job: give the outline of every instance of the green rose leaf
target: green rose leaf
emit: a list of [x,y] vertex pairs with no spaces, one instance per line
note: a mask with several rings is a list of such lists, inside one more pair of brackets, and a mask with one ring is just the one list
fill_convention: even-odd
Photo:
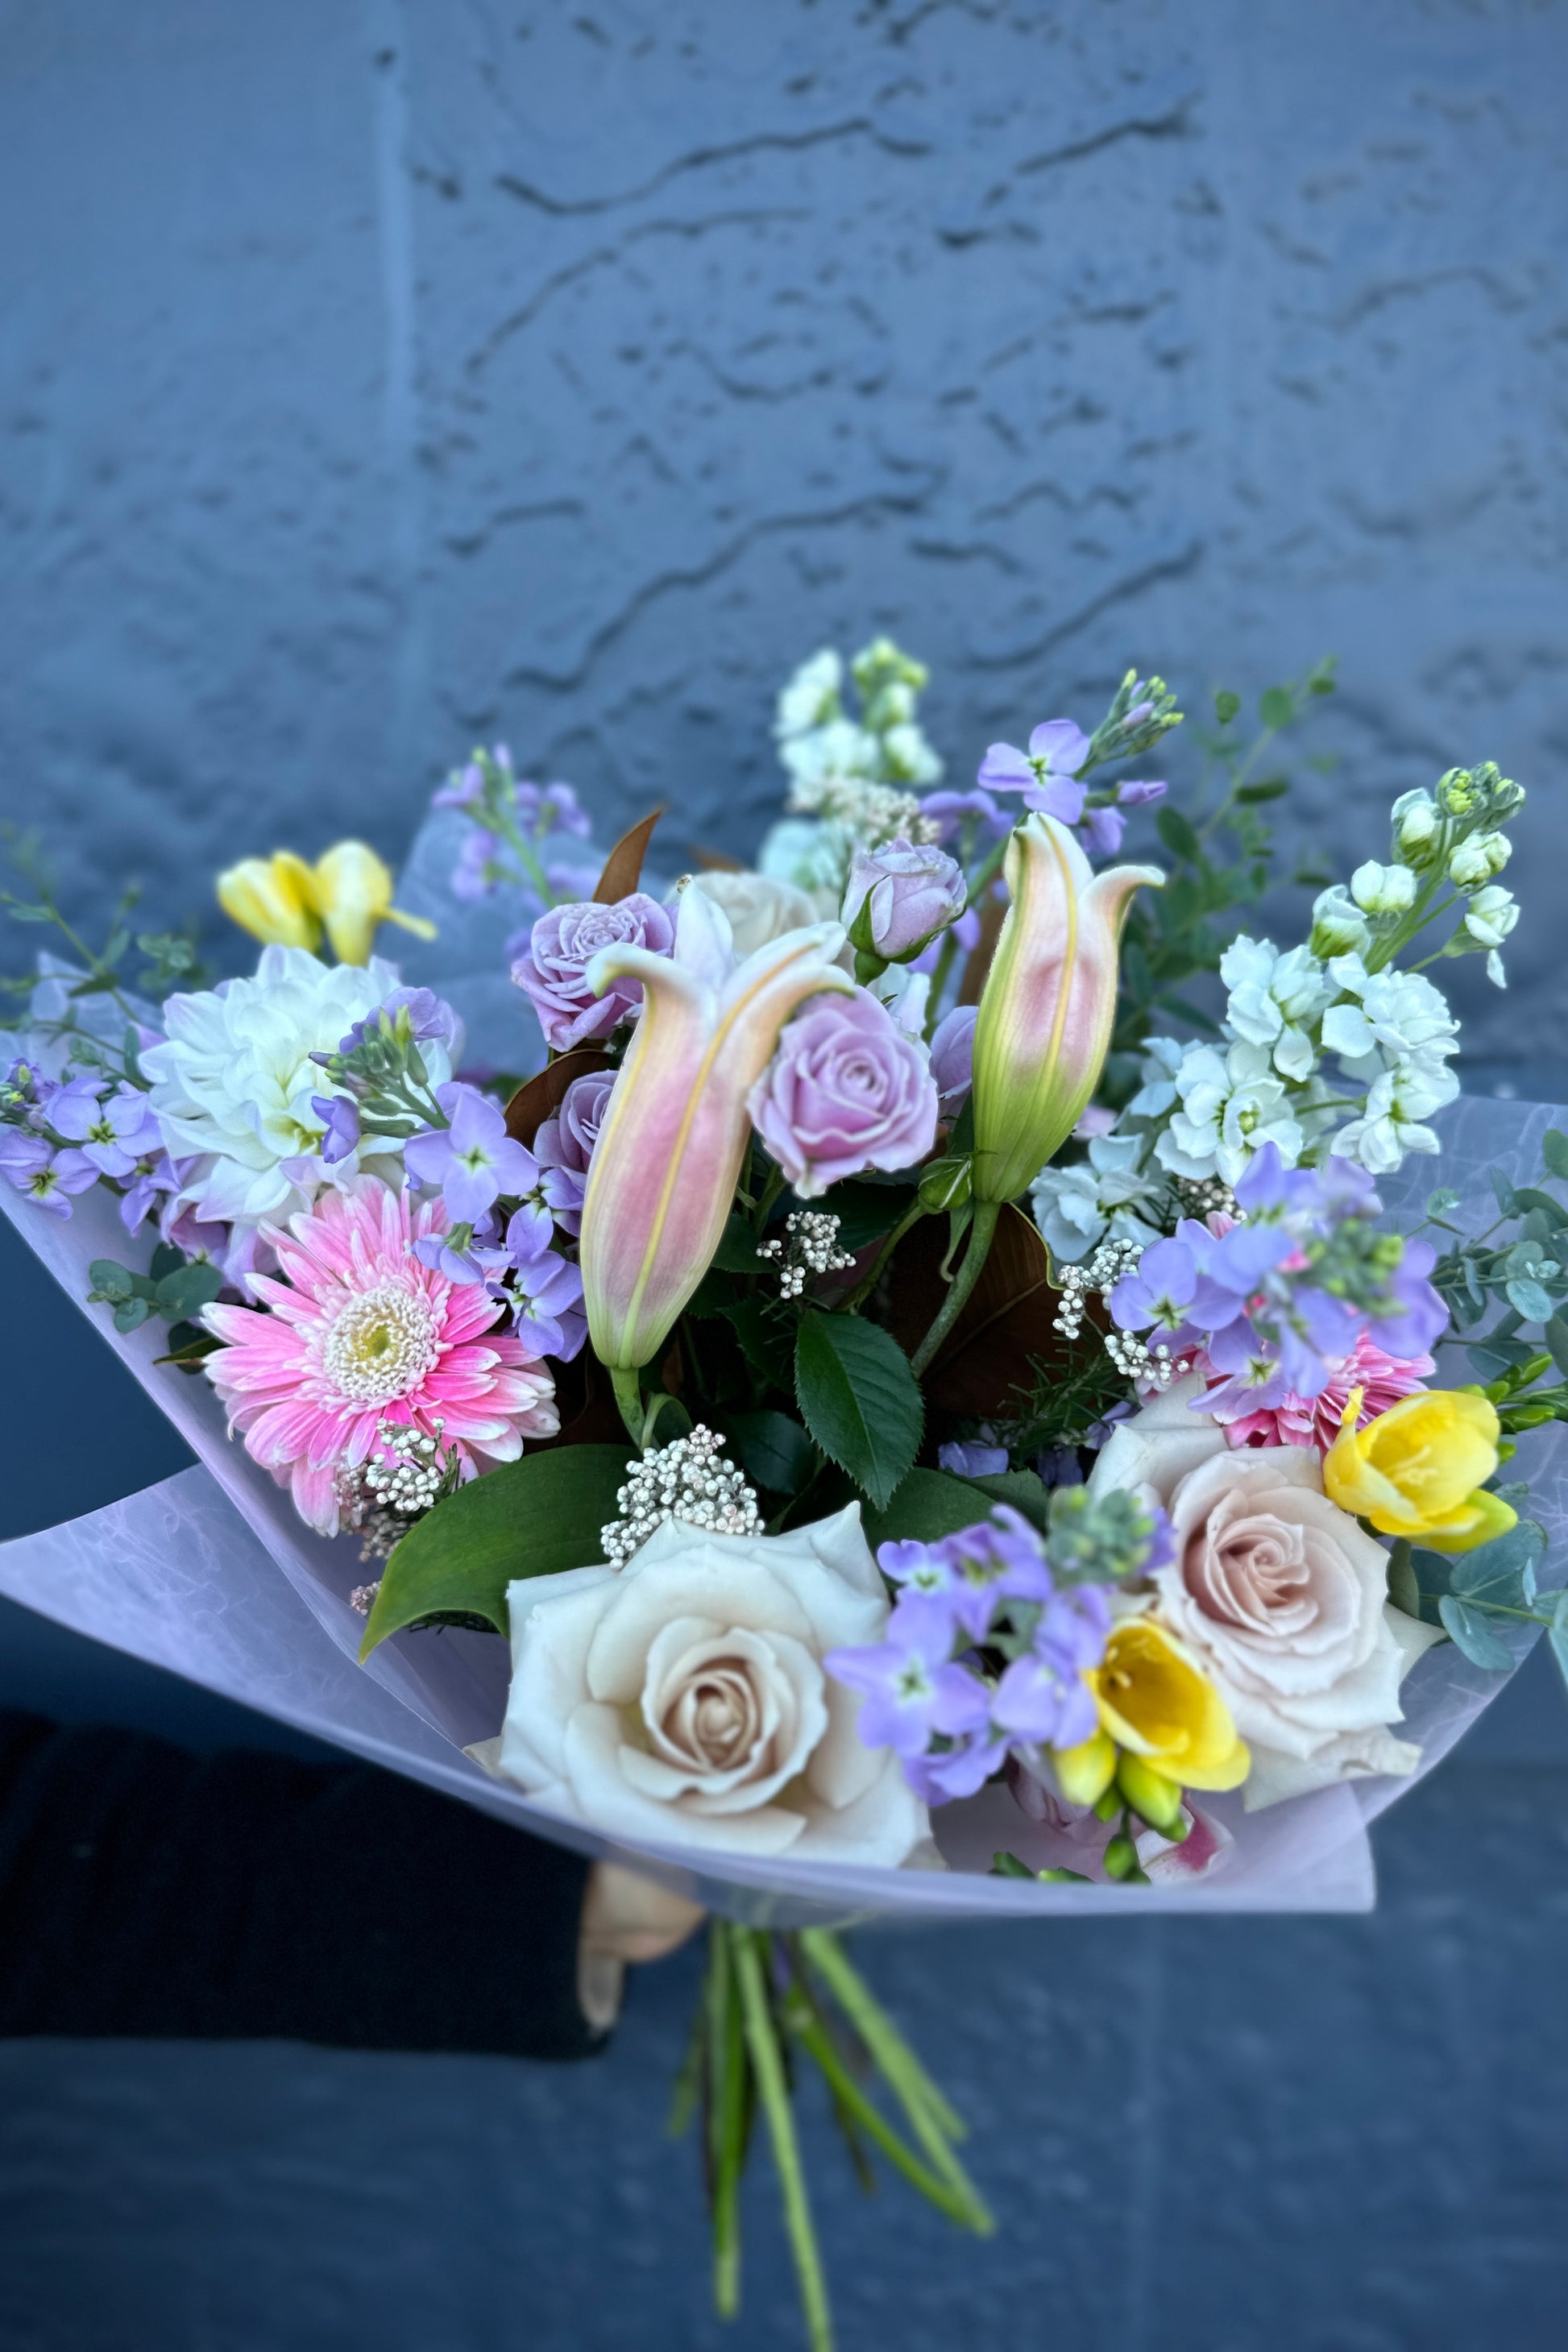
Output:
[[1511,1653],[1492,1630],[1482,1612],[1450,1592],[1443,1595],[1438,1604],[1442,1624],[1467,1659],[1479,1667],[1493,1672],[1510,1672],[1515,1663]]
[[964,1482],[980,1489],[992,1502],[1011,1506],[1043,1534],[1047,1525],[1048,1493],[1038,1475],[1032,1471],[1025,1470],[977,1475]]
[[915,1193],[912,1187],[903,1184],[879,1184],[852,1178],[829,1187],[818,1199],[804,1204],[807,1209],[837,1215],[839,1219],[838,1247],[854,1255],[891,1231],[910,1207]]
[[604,1562],[600,1528],[617,1516],[617,1497],[632,1458],[629,1444],[574,1445],[521,1457],[460,1487],[409,1528],[387,1560],[361,1646],[362,1662],[385,1637],[431,1614],[454,1613],[484,1618],[503,1634],[509,1630],[506,1591],[511,1581]]
[[801,1489],[815,1465],[817,1452],[801,1424],[775,1410],[723,1414],[725,1437],[751,1482],[773,1494],[793,1496]]
[[859,1317],[813,1312],[803,1317],[797,1336],[795,1364],[796,1397],[805,1426],[822,1450],[853,1479],[877,1510],[885,1507],[912,1465],[923,1427],[923,1399],[906,1356],[889,1332]]
[[1161,806],[1156,818],[1156,828],[1163,842],[1173,854],[1195,863],[1202,857],[1201,845],[1195,831],[1189,821],[1176,810],[1167,803]]
[[884,1542],[901,1540],[932,1542],[974,1524],[988,1515],[990,1499],[977,1492],[977,1483],[937,1470],[923,1468],[911,1469],[898,1486],[884,1507],[863,1512],[863,1524],[868,1542],[874,1551]]

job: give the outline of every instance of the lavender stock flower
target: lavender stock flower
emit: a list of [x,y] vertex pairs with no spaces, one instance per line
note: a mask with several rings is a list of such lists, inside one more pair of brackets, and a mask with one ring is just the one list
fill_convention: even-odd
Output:
[[532,1155],[508,1135],[501,1109],[467,1084],[454,1079],[437,1088],[437,1098],[450,1121],[447,1127],[408,1138],[404,1150],[405,1165],[418,1182],[439,1186],[452,1219],[470,1223],[489,1211],[502,1192],[517,1196],[531,1188],[538,1173]]
[[773,1060],[749,1093],[748,1107],[757,1132],[801,1198],[815,1198],[835,1181],[871,1168],[892,1171],[914,1165],[931,1153],[938,1116],[937,1091],[924,1048],[902,1033],[884,1006],[862,988],[850,995],[818,996],[784,1027]]
[[1086,787],[1076,780],[1089,754],[1089,741],[1071,719],[1058,719],[1044,722],[1032,730],[1026,752],[1009,743],[990,745],[978,772],[977,783],[984,790],[1020,793],[1026,807],[1037,809],[1068,825],[1077,825],[1083,813]]

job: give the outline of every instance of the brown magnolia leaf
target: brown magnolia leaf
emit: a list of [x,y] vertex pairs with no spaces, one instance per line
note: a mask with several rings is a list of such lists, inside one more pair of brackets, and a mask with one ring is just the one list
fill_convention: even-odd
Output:
[[626,831],[610,852],[595,889],[594,898],[597,903],[612,904],[637,891],[643,862],[655,826],[663,812],[662,806]]
[[505,1118],[508,1135],[526,1147],[532,1147],[540,1126],[558,1108],[569,1087],[577,1076],[612,1067],[608,1055],[598,1045],[582,1045],[558,1056],[518,1088],[507,1105]]
[[978,1004],[988,975],[1008,906],[1005,899],[987,898],[980,909],[980,939],[965,962],[957,1001],[961,1005]]
[[[963,1310],[922,1380],[928,1403],[936,1412],[979,1419],[1014,1418],[1037,1382],[1037,1366],[1066,1359],[1067,1344],[1053,1326],[1061,1294],[1051,1286],[1047,1247],[1032,1221],[1010,1202],[1003,1207],[986,1266]],[[942,1215],[921,1220],[900,1246],[889,1294],[889,1327],[907,1352],[913,1354],[939,1311],[946,1292],[940,1272],[949,1244],[950,1222]]]

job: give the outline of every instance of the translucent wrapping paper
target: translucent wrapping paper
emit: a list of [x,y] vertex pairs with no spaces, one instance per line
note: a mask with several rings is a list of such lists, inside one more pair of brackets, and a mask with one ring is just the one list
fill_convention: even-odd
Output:
[[[112,1199],[100,1190],[84,1196],[63,1223],[0,1186],[0,1201],[17,1229],[185,1438],[201,1465],[106,1509],[0,1547],[0,1591],[58,1622],[579,1851],[630,1861],[722,1914],[756,1926],[1175,1911],[1352,1911],[1371,1907],[1374,1887],[1366,1824],[1415,1783],[1385,1777],[1348,1783],[1247,1815],[1237,1794],[1202,1801],[1235,1841],[1206,1875],[1140,1886],[1048,1885],[984,1874],[999,1845],[1033,1866],[1073,1863],[1071,1844],[1029,1821],[999,1786],[933,1817],[945,1868],[858,1869],[779,1858],[700,1858],[678,1846],[626,1846],[543,1812],[463,1753],[500,1729],[510,1659],[500,1638],[450,1629],[401,1633],[356,1664],[363,1624],[347,1596],[366,1577],[353,1539],[320,1539],[297,1519],[289,1498],[226,1433],[222,1410],[207,1381],[154,1363],[166,1343],[162,1323],[119,1336],[105,1308],[84,1304],[92,1258],[146,1264],[152,1237],[128,1244]],[[1521,1184],[1538,1172],[1540,1137],[1559,1114],[1546,1107],[1468,1098],[1442,1116],[1443,1159],[1414,1160],[1382,1190],[1402,1220],[1439,1182],[1462,1195],[1452,1220],[1479,1231],[1496,1216],[1488,1171],[1494,1163]],[[1445,1643],[1423,1656],[1404,1686],[1405,1730],[1423,1749],[1422,1773],[1440,1760],[1503,1684]],[[1542,1581],[1558,1584],[1568,1518],[1568,1442],[1554,1425],[1522,1441],[1518,1466],[1551,1540]],[[1440,1377],[1457,1384],[1468,1371],[1452,1349]],[[1521,1659],[1537,1629],[1521,1627],[1511,1638]]]

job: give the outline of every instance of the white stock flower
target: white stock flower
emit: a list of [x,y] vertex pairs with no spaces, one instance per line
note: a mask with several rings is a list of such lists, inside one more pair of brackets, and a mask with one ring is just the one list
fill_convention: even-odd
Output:
[[[254,977],[227,980],[212,991],[170,996],[163,1011],[167,1042],[147,1049],[140,1059],[151,1084],[149,1097],[173,1158],[195,1161],[179,1198],[204,1220],[251,1226],[264,1217],[278,1222],[306,1205],[323,1181],[342,1182],[367,1167],[397,1183],[400,1142],[378,1137],[319,1175],[285,1173],[283,1164],[314,1156],[325,1129],[310,1100],[331,1091],[312,1053],[335,1049],[351,1027],[377,1008],[400,983],[396,966],[375,957],[365,966],[326,966],[303,949],[271,944],[262,950]],[[437,1041],[421,1041],[421,1051],[433,1087],[453,1076],[449,1055]]]
[[737,960],[742,960],[789,930],[811,925],[820,919],[816,904],[797,883],[776,876],[744,871],[706,870],[692,875],[690,883],[722,909],[730,923]]
[[847,718],[840,717],[800,734],[781,739],[778,754],[797,788],[830,778],[874,778],[879,762],[878,738]]
[[1173,1173],[1195,1180],[1215,1175],[1233,1187],[1245,1173],[1255,1153],[1268,1142],[1275,1143],[1286,1166],[1296,1165],[1307,1138],[1293,1114],[1285,1082],[1273,1075],[1267,1049],[1239,1041],[1224,1053],[1210,1045],[1188,1046],[1174,1082],[1183,1103],[1156,1143],[1156,1158]]
[[1433,843],[1442,824],[1442,817],[1431,794],[1424,790],[1414,790],[1400,795],[1393,804],[1392,818],[1394,834],[1400,851],[1416,863],[1421,863],[1422,855]]
[[799,888],[813,906],[813,920],[836,919],[856,845],[856,835],[847,824],[810,816],[788,816],[774,823],[763,838],[756,863],[760,876],[786,882]]
[[915,720],[910,719],[888,727],[881,735],[883,753],[891,774],[901,783],[917,786],[935,784],[943,773],[943,763]]
[[1179,1040],[1156,1035],[1146,1041],[1140,1074],[1142,1081],[1140,1090],[1126,1106],[1126,1117],[1158,1118],[1170,1109],[1177,1099],[1176,1079],[1186,1050]]
[[1401,1719],[1399,1685],[1415,1662],[1441,1634],[1394,1610],[1386,1601],[1387,1554],[1325,1491],[1315,1447],[1279,1446],[1231,1451],[1215,1421],[1190,1409],[1202,1390],[1196,1377],[1179,1383],[1114,1430],[1090,1476],[1092,1493],[1130,1488],[1168,1511],[1175,1541],[1173,1562],[1155,1573],[1154,1616],[1200,1654],[1253,1753],[1243,1801],[1249,1811],[1346,1779],[1414,1771],[1420,1751],[1389,1729]]
[[659,1528],[621,1569],[585,1567],[513,1583],[509,1591],[514,1665],[498,1767],[547,1810],[616,1839],[748,1854],[899,1866],[927,1834],[928,1822],[891,1749],[870,1749],[858,1738],[858,1696],[826,1675],[820,1661],[832,1648],[878,1643],[889,1615],[886,1592],[854,1507],[784,1537],[720,1536],[672,1521]]
[[1460,1090],[1458,1076],[1443,1063],[1421,1064],[1403,1059],[1373,1079],[1368,1090],[1364,1114],[1338,1130],[1331,1139],[1330,1153],[1357,1160],[1373,1174],[1385,1174],[1397,1170],[1407,1153],[1436,1153],[1441,1149],[1437,1134],[1425,1123],[1432,1114],[1457,1097]]
[[1485,884],[1503,869],[1510,857],[1512,845],[1508,836],[1500,831],[1476,835],[1458,845],[1451,854],[1448,863],[1448,878],[1458,887],[1468,890]]
[[[1458,1027],[1441,992],[1423,975],[1389,970],[1369,975],[1359,956],[1337,957],[1330,966],[1330,977],[1352,1002],[1332,1006],[1323,1016],[1321,1032],[1323,1047],[1350,1064],[1359,1064],[1376,1050],[1430,1067],[1458,1049]],[[1368,1069],[1356,1075],[1376,1076],[1375,1070]]]
[[831,647],[822,649],[800,665],[778,694],[774,730],[775,738],[782,740],[817,729],[837,715],[844,671],[841,656]]
[[1280,955],[1269,940],[1255,941],[1243,935],[1232,942],[1220,961],[1220,974],[1230,992],[1226,1012],[1227,1026],[1240,1040],[1268,1050],[1276,1067],[1284,1076],[1299,1082],[1310,1076],[1317,1056],[1308,1026],[1334,996],[1321,962],[1303,946]]
[[1409,867],[1368,860],[1355,869],[1350,884],[1351,894],[1357,906],[1371,915],[1396,915],[1407,911],[1414,904],[1418,887],[1416,877]]
[[1500,989],[1506,990],[1508,984],[1502,958],[1497,950],[1493,949],[1487,956],[1485,969],[1488,980]]
[[1090,1139],[1085,1161],[1044,1169],[1030,1189],[1037,1223],[1056,1261],[1071,1264],[1088,1255],[1106,1236],[1149,1245],[1160,1237],[1160,1225],[1144,1222],[1137,1211],[1153,1201],[1163,1188],[1157,1179],[1142,1171],[1148,1150],[1147,1136],[1113,1134]]
[[1511,932],[1519,919],[1520,909],[1510,891],[1502,886],[1492,884],[1478,891],[1470,900],[1464,918],[1464,929],[1478,944],[1495,950]]
[[1371,945],[1373,931],[1343,884],[1336,884],[1321,893],[1313,906],[1313,924],[1310,943],[1312,953],[1325,957],[1347,953],[1363,954]]

